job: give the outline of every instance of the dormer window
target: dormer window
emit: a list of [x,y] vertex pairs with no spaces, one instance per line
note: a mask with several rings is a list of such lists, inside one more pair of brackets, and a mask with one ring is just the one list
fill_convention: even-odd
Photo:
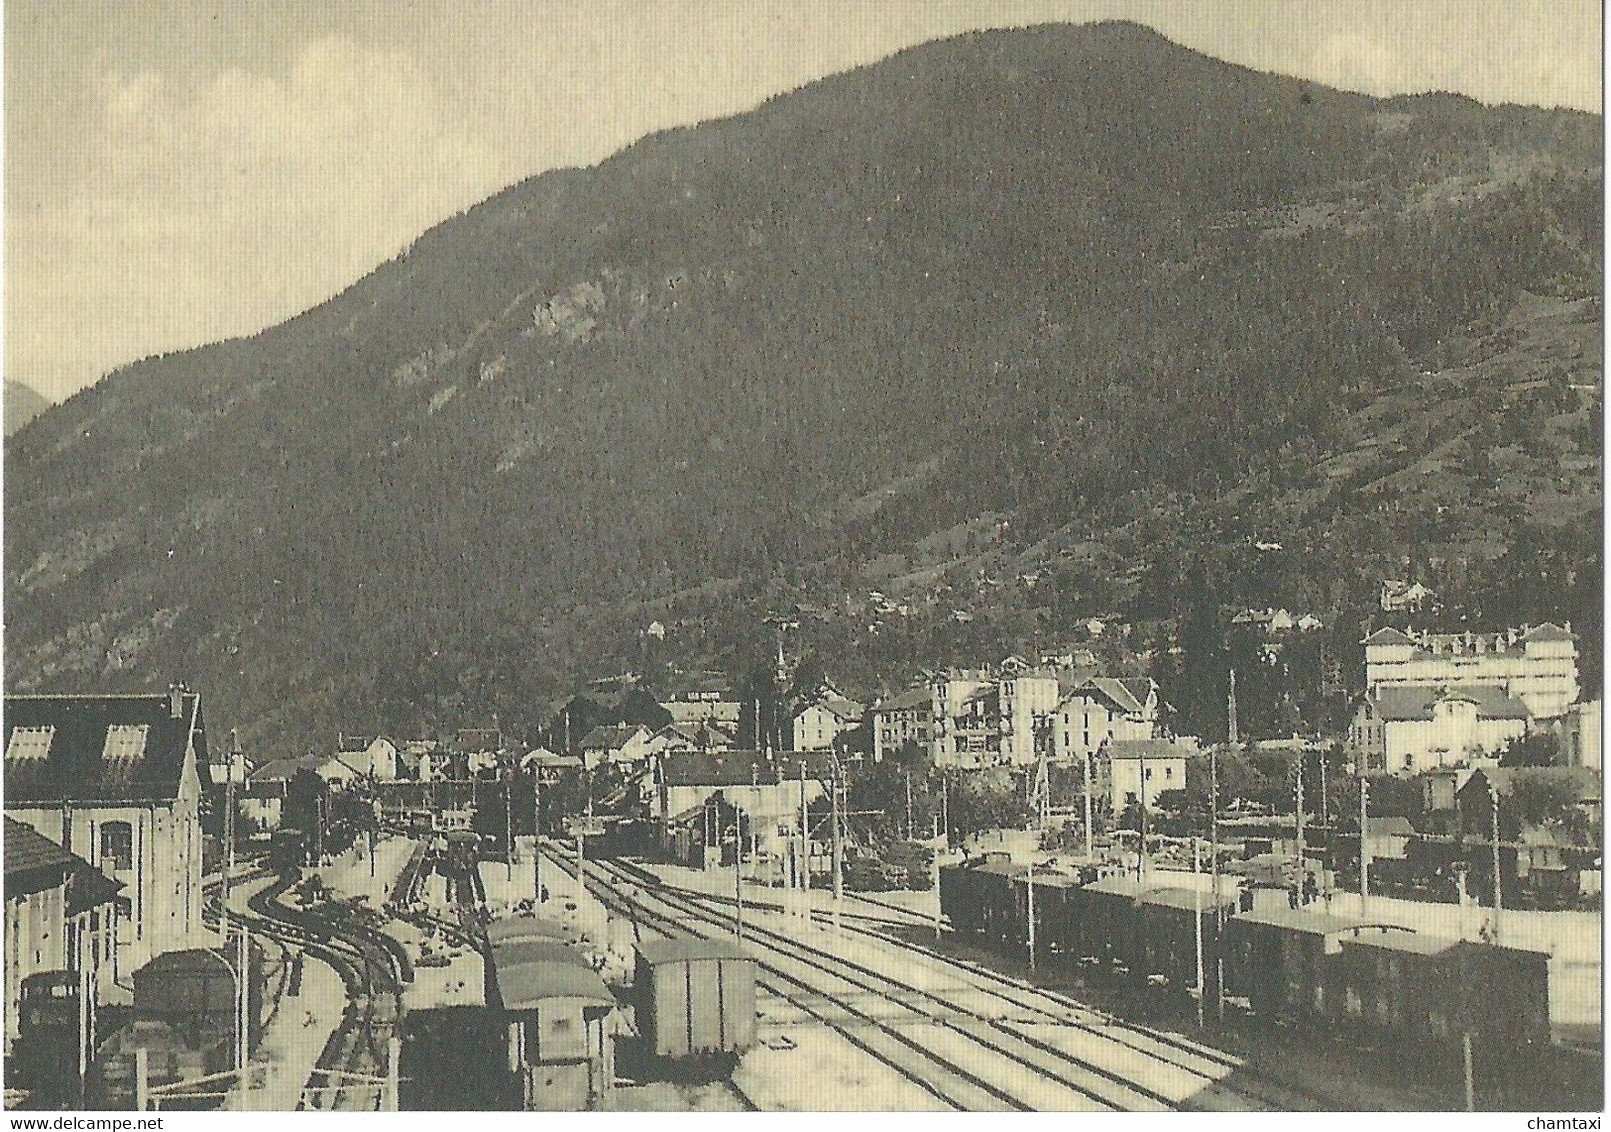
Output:
[[134,760],[143,756],[148,732],[148,725],[115,725],[108,727],[102,754],[103,760],[108,762]]
[[12,729],[4,759],[8,762],[16,760],[42,760],[48,757],[55,730],[53,724],[37,727],[16,727]]

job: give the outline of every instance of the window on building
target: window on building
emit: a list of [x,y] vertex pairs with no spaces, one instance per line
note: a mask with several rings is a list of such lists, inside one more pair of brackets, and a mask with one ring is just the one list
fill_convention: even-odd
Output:
[[133,831],[130,823],[121,821],[103,823],[100,830],[100,844],[99,863],[108,869],[125,871],[133,867]]
[[108,727],[102,755],[104,761],[126,761],[140,758],[144,753],[149,725],[115,725]]
[[6,761],[30,759],[44,759],[48,756],[55,729],[52,725],[37,727],[17,727],[12,730],[4,757]]
[[1173,779],[1173,767],[1165,767],[1165,779]]

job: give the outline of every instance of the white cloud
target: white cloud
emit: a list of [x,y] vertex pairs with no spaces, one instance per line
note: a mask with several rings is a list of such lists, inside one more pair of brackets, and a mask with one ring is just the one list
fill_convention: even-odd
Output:
[[256,330],[318,302],[397,251],[430,224],[486,195],[510,178],[504,159],[457,120],[428,78],[404,52],[368,49],[347,38],[329,37],[307,44],[281,79],[231,68],[188,92],[152,73],[99,73],[90,80],[99,114],[85,139],[84,172],[64,196],[11,212],[7,219],[7,372],[59,397],[130,358]]

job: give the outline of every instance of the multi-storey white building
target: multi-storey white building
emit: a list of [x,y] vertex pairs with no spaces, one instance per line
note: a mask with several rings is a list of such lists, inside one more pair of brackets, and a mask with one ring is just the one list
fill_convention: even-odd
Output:
[[927,748],[931,742],[933,727],[932,702],[930,690],[925,686],[910,690],[874,706],[867,712],[872,722],[874,749],[874,761],[880,761],[898,751],[909,742]]
[[1092,677],[1075,682],[1057,705],[1053,721],[1053,751],[1060,761],[1093,757],[1108,740],[1144,740],[1156,737],[1159,705],[1157,683],[1146,677],[1121,678]]
[[864,711],[862,705],[841,697],[830,696],[798,711],[793,718],[793,745],[795,750],[827,750],[833,748],[835,739],[842,733],[849,731],[860,725]]
[[1492,686],[1523,703],[1533,719],[1561,717],[1579,697],[1576,639],[1568,627],[1546,624],[1492,633],[1433,634],[1408,633],[1392,628],[1381,629],[1364,640],[1367,690],[1390,687]]

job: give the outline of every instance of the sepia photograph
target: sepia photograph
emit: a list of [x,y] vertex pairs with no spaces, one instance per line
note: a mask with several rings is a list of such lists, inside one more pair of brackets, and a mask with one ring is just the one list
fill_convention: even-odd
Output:
[[1513,1114],[1505,1128],[1596,1128],[1603,1108],[1604,32],[1600,0],[4,0],[3,817],[4,1110],[10,1127],[142,1132],[266,1114],[470,1112],[512,1128],[523,1113],[1199,1113]]

